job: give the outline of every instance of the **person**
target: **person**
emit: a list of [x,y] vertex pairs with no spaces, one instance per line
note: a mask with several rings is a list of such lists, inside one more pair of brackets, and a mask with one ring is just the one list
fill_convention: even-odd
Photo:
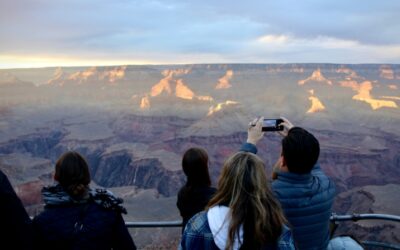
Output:
[[35,248],[41,249],[137,249],[126,227],[123,219],[120,213],[126,213],[125,209],[122,205],[122,199],[113,196],[112,193],[104,189],[91,190],[89,186],[91,179],[88,165],[83,157],[78,152],[66,152],[56,162],[54,179],[58,184],[42,188],[42,194],[45,205],[45,210],[33,219],[33,226],[35,233]]
[[353,236],[349,235],[340,235],[342,236],[333,237],[335,238],[331,239],[328,245],[327,250],[363,250],[362,244]]
[[262,160],[254,154],[245,152],[238,152],[226,160],[223,166],[222,172],[219,178],[217,191],[207,206],[207,210],[197,214],[189,220],[183,233],[179,248],[184,250],[188,249],[192,250],[201,249],[207,250],[220,249],[295,249],[292,234],[288,227],[285,225],[286,221],[279,203],[274,197],[266,179],[265,166]]
[[190,148],[184,153],[182,161],[182,169],[187,178],[186,184],[182,187],[178,193],[177,205],[183,220],[182,233],[188,220],[197,213],[205,209],[205,207],[216,191],[216,189],[212,187],[208,169],[208,154],[203,148]]
[[33,241],[32,236],[32,224],[30,219],[20,199],[19,199],[6,175],[0,170],[0,217],[1,215],[0,224],[0,238],[1,246],[6,246],[12,249],[33,249],[32,246]]
[[[285,137],[282,140],[282,150],[281,155],[274,168],[272,176],[272,188],[275,195],[281,204],[287,219],[293,228],[293,233],[298,249],[326,249],[330,238],[329,226],[331,211],[335,194],[335,186],[332,180],[326,176],[317,162],[320,151],[319,142],[311,133],[302,128],[293,126],[287,119],[282,117],[284,122],[282,124],[284,130],[279,133]],[[242,147],[242,151],[257,153],[256,143],[263,137],[262,126],[262,118],[253,121],[249,127],[250,135],[247,141]]]

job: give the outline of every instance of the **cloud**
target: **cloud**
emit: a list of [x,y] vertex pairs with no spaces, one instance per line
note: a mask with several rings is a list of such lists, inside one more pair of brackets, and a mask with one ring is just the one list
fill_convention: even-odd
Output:
[[[400,1],[372,1],[367,4],[363,1],[357,0],[349,2],[344,0],[272,1],[251,0],[247,2],[196,0],[181,1],[173,0],[156,1],[124,0],[109,1],[101,0],[62,0],[58,1],[44,0],[1,0],[0,5],[0,54],[0,67],[11,65],[59,65],[60,58],[70,58],[61,65],[70,64],[71,60],[82,63],[91,61],[105,64],[109,61],[137,64],[144,63],[164,63],[275,62],[299,62],[384,63],[395,63],[400,61],[400,23],[397,18],[400,8]],[[12,58],[28,57],[28,62],[7,60],[3,57]],[[42,57],[50,59],[44,63]]]

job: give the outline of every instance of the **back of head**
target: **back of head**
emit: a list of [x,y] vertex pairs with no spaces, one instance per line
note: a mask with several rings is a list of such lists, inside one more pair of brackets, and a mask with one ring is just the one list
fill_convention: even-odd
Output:
[[186,186],[188,187],[203,186],[210,186],[211,182],[208,169],[208,154],[204,149],[200,148],[189,148],[184,154],[182,161],[182,167],[184,172],[187,177],[187,181]]
[[282,141],[282,153],[287,166],[290,172],[301,174],[305,174],[310,173],[313,167],[316,163],[318,159],[320,151],[319,143],[317,139],[309,132],[299,127],[294,127],[289,130],[288,134]]
[[86,192],[88,184],[90,183],[91,179],[88,165],[86,161],[79,153],[70,151],[65,153],[57,160],[56,165],[56,169],[54,178],[58,181],[61,186],[72,196],[78,197],[81,196]]
[[258,249],[269,243],[275,243],[281,234],[282,227],[285,221],[281,207],[273,195],[267,180],[264,163],[259,157],[251,153],[243,152],[238,152],[229,158],[224,164],[218,185],[218,190],[214,197],[210,202],[208,207],[212,207],[216,205],[225,205],[230,207],[232,217],[229,228],[228,250],[233,246],[233,241],[241,225],[243,226],[243,241],[242,248],[247,249]]

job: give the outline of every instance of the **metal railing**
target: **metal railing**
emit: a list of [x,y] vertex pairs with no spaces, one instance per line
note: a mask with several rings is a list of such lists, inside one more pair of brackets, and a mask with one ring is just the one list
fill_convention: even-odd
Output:
[[[395,215],[381,214],[362,214],[342,215],[332,214],[330,220],[335,226],[332,232],[332,236],[338,225],[340,221],[341,222],[346,221],[351,221],[355,222],[361,220],[384,220],[389,221],[400,222],[400,216]],[[182,227],[182,221],[145,221],[141,222],[124,222],[128,228],[155,228],[162,227],[160,228],[178,227]],[[364,241],[360,242],[365,246],[383,249],[391,249],[400,250],[400,245],[388,243],[371,241]]]

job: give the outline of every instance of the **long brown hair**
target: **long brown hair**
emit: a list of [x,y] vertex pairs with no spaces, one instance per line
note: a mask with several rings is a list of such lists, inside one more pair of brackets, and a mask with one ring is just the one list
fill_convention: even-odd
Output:
[[88,184],[90,183],[91,179],[88,165],[86,161],[80,154],[76,152],[71,151],[65,153],[57,160],[55,170],[55,175],[54,177],[59,183],[66,191],[66,192],[72,196],[77,197],[84,195],[88,188]]
[[204,186],[209,187],[211,184],[208,168],[208,156],[207,152],[203,149],[194,147],[187,150],[184,155],[182,159],[182,168],[184,172],[187,177],[186,187],[188,188]]
[[235,237],[239,235],[240,226],[243,225],[243,239],[241,249],[259,249],[268,244],[275,244],[280,236],[283,225],[286,221],[279,203],[274,197],[268,182],[263,161],[257,156],[251,153],[243,152],[238,152],[225,161],[218,183],[218,191],[208,204],[208,208],[218,205],[225,205],[230,207],[231,213],[231,219],[229,227],[228,241],[225,249],[232,249]]

